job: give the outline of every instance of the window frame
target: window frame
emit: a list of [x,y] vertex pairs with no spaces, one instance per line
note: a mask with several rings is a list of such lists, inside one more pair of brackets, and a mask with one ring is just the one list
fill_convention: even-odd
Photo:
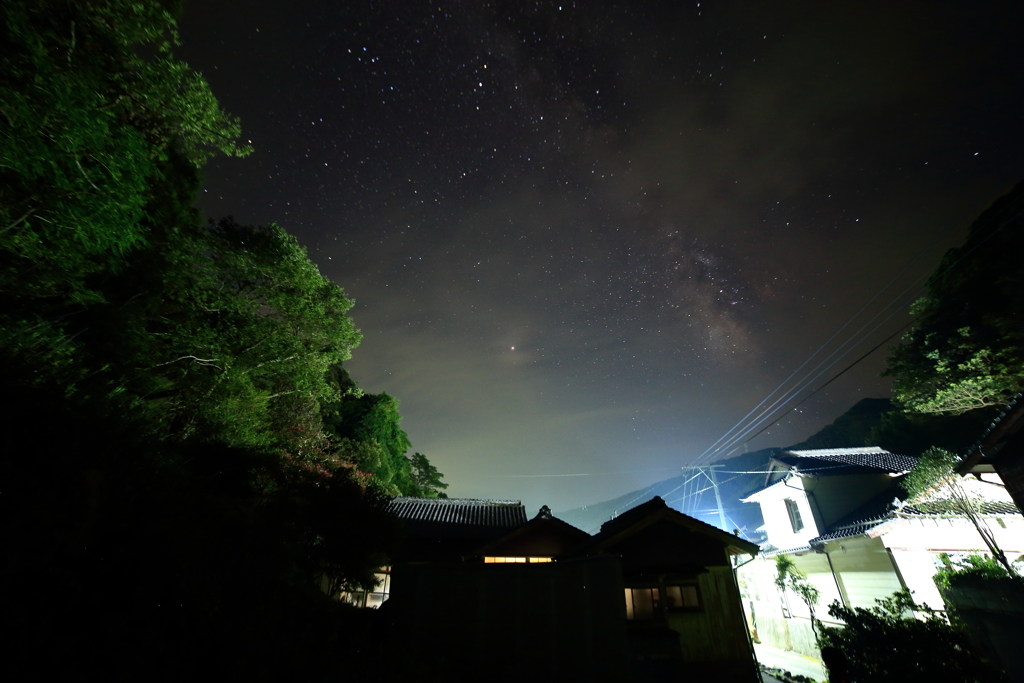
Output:
[[785,498],[783,501],[785,505],[793,533],[798,533],[806,528],[806,526],[803,521],[801,511],[800,513],[798,502],[792,498]]
[[[637,582],[624,586],[626,609],[626,621],[640,623],[647,622],[666,621],[669,615],[677,614],[704,612],[704,603],[698,580],[688,579],[681,580],[661,578],[656,582]],[[697,604],[690,605],[670,606],[669,601],[669,588],[692,588]],[[651,605],[650,616],[637,618],[637,602],[634,591],[651,591]],[[681,589],[680,598],[683,602],[683,593]]]

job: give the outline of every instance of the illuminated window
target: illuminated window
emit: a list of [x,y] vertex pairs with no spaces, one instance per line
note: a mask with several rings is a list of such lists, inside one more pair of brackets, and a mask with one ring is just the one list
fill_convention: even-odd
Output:
[[341,601],[362,608],[378,609],[388,598],[390,591],[390,567],[384,567],[378,572],[374,574],[377,583],[372,591],[354,591],[341,593],[339,597]]
[[484,556],[484,563],[548,563],[553,561],[553,558],[549,557],[502,557]]
[[626,588],[625,593],[627,616],[627,620],[647,620],[652,619],[660,613],[660,592],[658,588]]
[[786,499],[784,500],[791,524],[794,533],[798,532],[804,528],[804,526],[801,515],[796,502],[791,499]]
[[698,609],[700,606],[698,589],[696,585],[672,585],[665,588],[665,599],[666,605],[669,610],[689,610]]
[[625,589],[626,612],[628,620],[649,620],[662,617],[663,608],[672,612],[681,611],[697,611],[701,609],[698,589],[695,584],[683,584],[658,587],[630,588]]

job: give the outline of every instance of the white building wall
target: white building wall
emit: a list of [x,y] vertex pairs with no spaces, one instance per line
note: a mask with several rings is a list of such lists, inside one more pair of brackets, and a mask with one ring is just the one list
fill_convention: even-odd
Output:
[[[988,551],[975,526],[968,520],[961,518],[913,518],[894,520],[878,530],[886,546],[894,549],[912,549],[936,552]],[[1005,516],[998,518],[985,518],[1003,552],[1014,557],[1024,552],[1024,517]]]
[[925,550],[893,550],[892,555],[907,586],[912,592],[912,596],[917,604],[936,610],[944,610],[945,606],[940,594],[934,583],[933,578],[937,570],[936,561],[937,553],[932,553]]
[[[914,593],[914,599],[919,603],[938,610],[944,609],[944,604],[934,583],[933,578],[940,564],[939,553],[958,555],[977,553],[990,553],[973,524],[965,519],[937,518],[917,519],[903,519],[887,524],[880,539],[892,554],[907,585]],[[1024,518],[1006,516],[986,520],[1000,547],[1011,561],[1024,554]]]
[[832,561],[832,565],[844,589],[849,607],[871,608],[876,605],[876,600],[886,598],[903,587],[887,550],[880,540],[860,536],[829,542],[826,546]]
[[[820,534],[820,523],[810,503],[804,487],[804,480],[797,477],[792,478],[755,494],[746,500],[759,503],[765,523],[769,543],[778,548],[783,550],[807,545],[808,541]],[[796,504],[801,516],[803,527],[800,531],[794,533],[786,505],[785,499],[793,500]]]

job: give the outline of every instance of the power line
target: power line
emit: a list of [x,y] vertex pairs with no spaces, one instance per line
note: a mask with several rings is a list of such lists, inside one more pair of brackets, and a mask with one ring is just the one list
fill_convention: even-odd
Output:
[[[714,458],[713,450],[722,440],[726,438],[775,394],[780,390],[809,363],[816,356],[820,353],[845,329],[865,311],[872,302],[876,299],[898,279],[922,253],[929,248],[941,237],[945,235],[944,233],[916,253],[896,275],[895,275],[880,289],[851,317],[809,356],[793,372],[746,415],[693,461],[698,462],[709,454]],[[957,223],[953,223],[946,232],[950,231]],[[882,311],[892,305],[891,301]],[[834,350],[826,359],[830,358],[835,352]],[[896,298],[902,297],[905,291]],[[814,369],[820,368],[820,363]],[[784,396],[792,390],[783,393]],[[769,408],[779,401],[777,400]],[[845,343],[838,348],[844,347]]]
[[[788,410],[755,434],[744,441],[740,446],[744,445],[758,436],[808,400],[855,366],[883,345],[912,324],[912,320],[911,322],[897,330],[892,334],[844,369],[835,375],[822,385],[809,394],[797,404]],[[736,446],[733,450],[725,453],[726,457],[740,447]]]
[[[716,459],[723,452],[792,400],[804,389],[867,338],[891,317],[909,303],[909,300],[901,304],[867,334],[820,372],[809,380],[801,380],[799,387],[788,390],[737,434],[727,438],[798,372],[844,329],[863,312],[866,307],[896,280],[923,251],[931,246],[960,222],[961,218],[958,218],[951,227],[916,254],[892,280],[888,283],[866,304],[823,344],[795,371],[778,387],[770,393],[752,410],[713,444],[693,461],[697,462],[706,457]],[[739,445],[748,443],[798,407],[829,384],[863,360],[894,336],[911,325],[915,321],[910,321],[843,370],[802,400],[801,402]],[[978,248],[1010,224],[1008,220],[962,255],[954,262],[935,276],[940,277],[960,263]],[[925,275],[917,278],[888,304],[877,313],[853,335],[856,336],[876,318],[906,295]],[[1024,197],[1023,195],[1010,201],[999,214],[990,218],[987,223],[993,223],[1006,217]],[[817,369],[852,340],[852,336],[814,368],[811,372]],[[776,407],[780,400],[790,393],[794,394]],[[740,446],[736,446],[724,454],[728,456]]]
[[662,468],[638,470],[614,471],[603,472],[581,473],[545,474],[518,474],[508,475],[476,473],[460,474],[460,476],[480,477],[489,478],[549,478],[599,476],[640,473],[671,471],[678,471],[676,467],[670,468]]

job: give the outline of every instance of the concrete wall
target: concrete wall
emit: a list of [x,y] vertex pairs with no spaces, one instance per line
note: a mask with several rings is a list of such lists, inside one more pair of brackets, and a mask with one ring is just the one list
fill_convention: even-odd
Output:
[[[819,654],[808,608],[799,597],[788,591],[783,593],[773,584],[777,573],[774,558],[758,558],[737,570],[742,599],[748,624],[755,631],[759,642],[781,649],[815,657]],[[819,590],[821,597],[815,611],[816,617],[827,625],[838,625],[827,613],[827,607],[834,600],[841,600],[840,593],[828,567],[827,560],[823,555],[810,552],[791,556],[799,569],[808,575],[808,581]]]

